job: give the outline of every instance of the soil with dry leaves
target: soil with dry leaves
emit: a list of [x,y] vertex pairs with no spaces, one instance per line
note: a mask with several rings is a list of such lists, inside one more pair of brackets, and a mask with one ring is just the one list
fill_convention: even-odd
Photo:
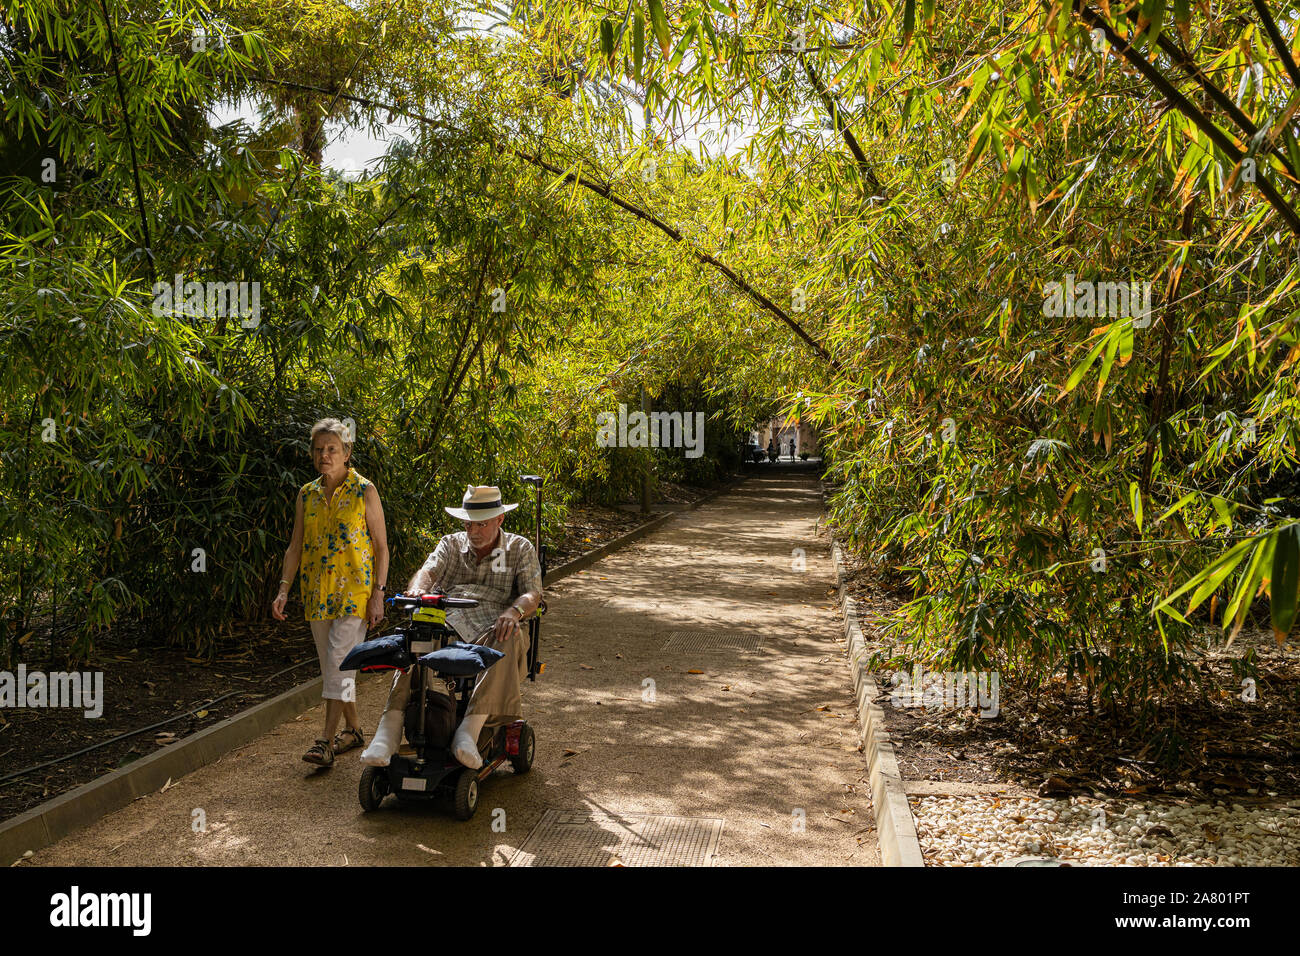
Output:
[[[900,707],[890,703],[890,676],[901,667],[882,666],[874,675],[881,690],[880,704],[904,779],[994,783],[1013,782],[1047,796],[1078,794],[1211,798],[1242,804],[1277,802],[1300,793],[1300,654],[1293,643],[1277,649],[1270,633],[1244,630],[1231,648],[1224,648],[1211,632],[1206,646],[1191,650],[1203,683],[1164,703],[1165,723],[1177,737],[1179,760],[1162,763],[1156,761],[1154,729],[1123,713],[1109,719],[1101,709],[1090,711],[1081,688],[1056,679],[1033,700],[1001,674],[999,714],[990,720],[973,709]],[[868,650],[886,660],[903,650],[897,636],[882,627],[890,614],[911,597],[902,583],[890,581],[858,556],[846,555],[849,577],[845,588],[855,603]],[[1252,649],[1257,659],[1256,685],[1246,691],[1232,664]]]
[[653,511],[648,515],[613,508],[591,505],[570,506],[564,534],[558,541],[548,547],[547,562],[549,568],[553,569],[586,553],[602,546],[652,519],[658,513]]
[[[143,643],[130,628],[116,628],[99,640],[91,659],[76,666],[76,671],[103,671],[103,714],[88,720],[80,708],[0,709],[0,811],[5,819],[134,761],[316,676],[317,658],[310,630],[300,616],[291,616],[287,625],[272,621],[234,624],[233,633],[211,661],[191,656],[193,652],[180,647]],[[28,669],[44,668],[48,654],[36,637],[27,648]],[[6,776],[99,744],[107,745],[4,781]],[[133,734],[156,723],[171,720],[165,724]],[[70,670],[59,662],[52,670]],[[126,733],[131,735],[111,743],[105,743]]]

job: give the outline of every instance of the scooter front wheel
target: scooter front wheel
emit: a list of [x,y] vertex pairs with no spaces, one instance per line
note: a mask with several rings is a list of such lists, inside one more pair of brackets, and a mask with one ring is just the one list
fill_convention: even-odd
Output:
[[384,798],[389,793],[389,786],[386,768],[367,766],[363,771],[359,782],[358,793],[362,809],[368,812],[378,809]]
[[464,821],[470,819],[474,814],[477,808],[479,794],[478,779],[478,772],[464,767],[457,777],[454,794],[454,813],[457,819]]

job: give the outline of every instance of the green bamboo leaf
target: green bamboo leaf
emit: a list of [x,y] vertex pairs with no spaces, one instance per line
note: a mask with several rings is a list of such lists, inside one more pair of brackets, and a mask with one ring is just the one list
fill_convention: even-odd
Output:
[[[711,59],[713,55],[717,52],[719,45],[717,36],[713,24],[712,18],[706,15],[701,15],[699,22],[703,28],[703,33],[699,36],[699,40],[701,47],[701,56]],[[708,49],[703,49],[706,36],[709,44]]]
[[915,26],[915,0],[905,0],[903,18],[903,38],[905,44],[912,34]]
[[1300,169],[1300,143],[1298,143],[1289,123],[1284,125],[1281,134],[1288,158],[1294,168]]
[[1187,611],[1189,614],[1217,589],[1244,559],[1248,552],[1244,549],[1240,550],[1233,548],[1227,554],[1232,556],[1232,560],[1223,562],[1222,566],[1214,568],[1213,572],[1207,575],[1193,594],[1190,600]]
[[1166,519],[1180,510],[1197,497],[1197,493],[1193,492],[1184,496],[1159,517],[1154,524],[1158,525]]
[[1018,173],[1026,159],[1027,153],[1025,147],[1021,146],[1016,149],[1013,155],[1010,165],[1010,171]]
[[1214,570],[1213,574],[1207,575],[1205,579],[1192,595],[1191,601],[1187,605],[1187,613],[1191,614],[1204,600],[1219,589],[1219,587],[1245,558],[1245,550],[1241,553],[1234,555],[1234,561],[1227,562]]
[[[1250,549],[1260,542],[1258,537],[1252,537],[1237,543],[1216,560],[1195,575],[1158,605],[1156,610],[1163,610],[1184,594],[1212,579],[1217,579],[1214,585],[1205,590],[1206,595],[1229,573],[1243,560]],[[1189,604],[1187,613],[1191,613],[1204,597],[1199,590]]]
[[614,23],[608,18],[601,20],[600,29],[600,45],[602,54],[608,57],[612,56],[614,51]]
[[1271,619],[1275,637],[1280,643],[1289,634],[1294,623],[1300,589],[1300,522],[1282,528],[1277,534],[1273,558],[1270,603]]
[[668,25],[662,4],[662,0],[648,0],[650,17],[654,33],[665,59],[670,55],[670,37]]
[[633,24],[633,47],[634,75],[637,80],[641,82],[644,59],[644,18],[638,10],[634,15]]
[[[1181,623],[1190,626],[1190,622],[1174,608],[1161,605],[1156,610],[1173,618]],[[1161,620],[1157,617],[1157,623]]]
[[1024,172],[1027,196],[1031,203],[1036,203],[1039,199],[1041,195],[1041,186],[1039,182],[1037,173],[1036,162],[1032,154],[1028,158]]
[[1149,24],[1143,34],[1147,41],[1154,43],[1162,28],[1166,6],[1166,0],[1143,0],[1141,7],[1141,18],[1147,20]]
[[1008,159],[1005,148],[1004,142],[1004,138],[1000,129],[991,125],[989,129],[989,142],[997,155],[999,166],[1005,170],[1008,165]]
[[1240,630],[1259,586],[1266,574],[1271,574],[1272,562],[1276,541],[1276,535],[1268,535],[1253,549],[1250,563],[1224,611],[1222,623],[1225,628],[1232,622],[1232,630],[1226,642],[1230,645]]
[[1237,505],[1231,504],[1224,499],[1218,496],[1213,496],[1211,503],[1218,517],[1220,523],[1231,530],[1233,523],[1233,515],[1237,508]]
[[1034,88],[1034,77],[1025,69],[1019,73],[1015,80],[1016,89],[1025,105],[1028,114],[1031,121],[1036,121],[1042,112]]
[[1117,341],[1118,345],[1117,354],[1121,365],[1125,365],[1132,356],[1134,341],[1134,328],[1131,322],[1125,320],[1118,325]]
[[1115,361],[1119,343],[1119,337],[1114,334],[1115,330],[1113,326],[1103,339],[1106,343],[1105,354],[1098,380],[1096,392],[1096,396],[1099,400]]
[[1070,374],[1063,389],[1063,394],[1074,390],[1087,374],[1090,369],[1105,348],[1109,339],[1109,335],[1098,336],[1098,341],[1090,350],[1083,360]]
[[967,97],[967,104],[963,111],[978,101],[988,82],[992,72],[991,67],[985,62],[973,75],[969,93]]
[[1141,533],[1143,525],[1143,510],[1142,497],[1140,485],[1138,481],[1131,481],[1129,489],[1129,495],[1131,507],[1137,528]]
[[[698,24],[692,24],[683,34],[676,47],[669,58],[668,65],[670,69],[675,70],[682,61],[699,29]],[[695,69],[699,69],[701,58],[697,57]]]
[[1185,44],[1190,44],[1191,40],[1190,35],[1191,0],[1174,0],[1174,20],[1181,38]]
[[1156,622],[1161,638],[1162,649],[1167,656],[1168,654],[1168,639],[1164,628],[1163,619],[1157,616]]
[[[862,48],[853,53],[831,80],[828,86],[835,87],[845,82],[851,73],[860,73],[863,68],[863,55],[867,48]],[[915,91],[909,88],[908,97],[900,114],[903,118],[908,116],[908,103]]]

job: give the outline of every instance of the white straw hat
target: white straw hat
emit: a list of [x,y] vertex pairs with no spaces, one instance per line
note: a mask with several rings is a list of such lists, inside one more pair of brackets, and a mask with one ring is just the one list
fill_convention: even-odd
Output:
[[482,521],[498,516],[518,507],[517,503],[503,504],[499,488],[495,486],[479,486],[467,485],[461,508],[445,507],[446,511],[451,515],[462,520]]

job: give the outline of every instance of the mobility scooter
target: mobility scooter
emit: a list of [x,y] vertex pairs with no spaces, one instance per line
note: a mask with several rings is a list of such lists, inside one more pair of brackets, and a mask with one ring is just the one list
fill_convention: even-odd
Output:
[[[394,633],[357,645],[340,667],[364,672],[412,668],[411,691],[403,726],[407,747],[400,748],[386,767],[365,766],[357,790],[364,811],[375,811],[390,792],[402,803],[450,802],[455,817],[468,821],[478,808],[479,784],[507,760],[517,774],[530,770],[535,752],[535,733],[526,719],[483,730],[478,741],[483,764],[477,771],[464,766],[452,755],[451,740],[465,713],[479,675],[504,655],[493,649],[464,642],[446,620],[447,610],[478,606],[477,600],[435,593],[416,596],[394,595],[387,603],[410,613],[409,620]],[[544,600],[528,621],[527,677],[532,681],[546,666],[538,660],[540,618],[546,609]],[[521,476],[537,490],[537,553],[544,576],[546,559],[540,543],[541,477]]]

